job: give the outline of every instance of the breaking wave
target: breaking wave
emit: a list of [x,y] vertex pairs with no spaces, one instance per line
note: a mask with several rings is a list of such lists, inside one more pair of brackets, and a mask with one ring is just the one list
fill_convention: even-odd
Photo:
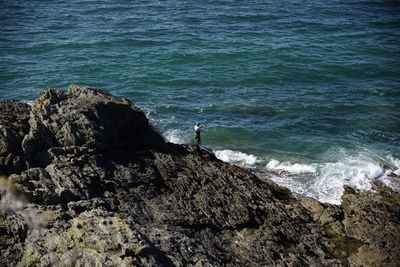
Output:
[[282,162],[282,163],[277,160],[272,159],[274,160],[269,161],[266,167],[267,169],[277,171],[284,171],[288,172],[301,174],[304,173],[315,173],[316,171],[315,167],[311,165],[301,164],[297,164],[299,163],[292,164],[288,162]]
[[348,185],[354,188],[366,191],[374,190],[374,181],[379,181],[397,191],[400,191],[400,182],[398,178],[393,178],[400,174],[400,160],[389,156],[377,160],[371,155],[360,153],[359,155],[353,156],[347,156],[333,162],[328,162],[308,164],[304,164],[285,162],[280,162],[274,159],[270,160],[266,165],[265,170],[269,175],[273,181],[292,190],[296,194],[303,195],[315,198],[322,202],[336,204],[340,204],[344,185]]
[[216,150],[215,153],[216,157],[224,161],[232,164],[236,164],[244,166],[249,166],[254,165],[260,161],[256,156],[237,151],[227,150]]
[[[226,149],[217,149],[213,148],[216,157],[223,161],[240,166],[245,167],[259,175],[265,175],[280,185],[289,188],[292,192],[296,194],[315,198],[322,202],[336,204],[340,204],[344,185],[348,185],[356,189],[367,191],[374,190],[376,180],[400,193],[400,160],[392,155],[381,156],[380,153],[370,151],[366,149],[362,149],[357,152],[351,151],[347,151],[342,148],[337,148],[327,152],[318,160],[303,162],[300,160],[294,160],[290,161],[273,158],[268,158],[260,157],[242,152]],[[179,129],[170,129],[165,132],[164,136],[167,141],[178,144],[193,143],[192,138],[188,131],[184,131]]]
[[169,142],[177,144],[181,144],[188,143],[189,139],[187,136],[186,132],[183,131],[178,129],[169,129],[171,130],[167,130],[164,134],[165,139]]

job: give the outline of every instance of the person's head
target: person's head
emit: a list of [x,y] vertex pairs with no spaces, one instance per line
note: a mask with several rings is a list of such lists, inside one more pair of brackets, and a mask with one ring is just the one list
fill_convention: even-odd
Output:
[[200,126],[200,122],[197,122],[196,125],[199,126]]

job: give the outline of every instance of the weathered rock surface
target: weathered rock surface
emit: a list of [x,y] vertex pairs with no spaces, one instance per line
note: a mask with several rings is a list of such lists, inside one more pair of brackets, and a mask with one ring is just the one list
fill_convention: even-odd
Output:
[[25,162],[21,145],[23,139],[29,130],[29,123],[28,123],[31,107],[27,104],[16,101],[3,101],[0,106],[0,173],[6,173],[19,172],[26,168],[26,162]]
[[[395,266],[399,263],[400,239],[400,200],[398,194],[388,189],[382,189],[376,193],[361,193],[346,187],[342,206],[324,204],[309,198],[296,198],[285,188],[278,186],[268,179],[260,178],[241,168],[224,163],[208,152],[189,145],[178,145],[167,143],[150,126],[143,112],[129,101],[119,99],[99,89],[71,85],[67,92],[49,89],[29,109],[23,104],[12,101],[13,114],[2,111],[0,129],[2,129],[1,157],[20,157],[22,164],[6,164],[0,161],[1,172],[9,176],[1,186],[0,235],[0,266],[247,266],[273,265],[284,266],[359,266],[378,265]],[[15,120],[15,114],[22,117]]]

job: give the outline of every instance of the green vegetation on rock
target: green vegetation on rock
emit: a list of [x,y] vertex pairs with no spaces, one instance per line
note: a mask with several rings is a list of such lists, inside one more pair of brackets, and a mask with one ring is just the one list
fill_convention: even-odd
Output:
[[348,258],[353,254],[358,252],[358,250],[364,243],[354,238],[338,234],[330,225],[324,225],[324,231],[329,242],[329,250],[332,255],[336,258],[343,262],[344,264],[348,265]]
[[28,266],[36,266],[41,263],[40,259],[38,258],[29,258],[26,263]]

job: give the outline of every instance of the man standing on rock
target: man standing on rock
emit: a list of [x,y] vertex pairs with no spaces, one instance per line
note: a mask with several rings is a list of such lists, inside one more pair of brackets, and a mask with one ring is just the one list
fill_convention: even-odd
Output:
[[195,138],[197,145],[198,149],[200,147],[201,139],[200,132],[204,129],[204,125],[201,125],[198,121],[194,127],[195,133]]

